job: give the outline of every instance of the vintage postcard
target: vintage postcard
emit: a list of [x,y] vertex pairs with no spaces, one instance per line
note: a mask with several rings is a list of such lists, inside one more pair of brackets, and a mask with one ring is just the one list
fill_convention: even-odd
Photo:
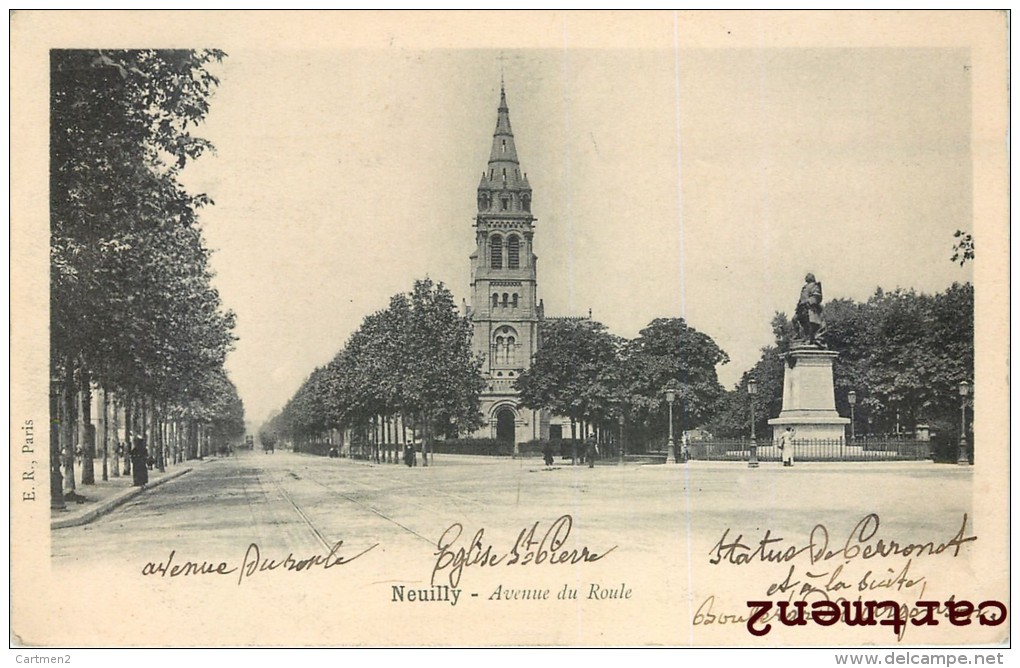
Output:
[[28,11],[11,13],[11,634],[20,656],[55,647],[590,647],[825,648],[859,651],[886,663],[930,663],[954,647],[993,664],[1010,644],[1008,357],[1008,12],[182,12]]

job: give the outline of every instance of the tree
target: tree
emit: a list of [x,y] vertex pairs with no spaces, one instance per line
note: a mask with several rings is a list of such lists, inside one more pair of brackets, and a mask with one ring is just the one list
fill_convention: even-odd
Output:
[[[707,429],[715,436],[730,438],[741,438],[750,435],[750,406],[753,401],[754,409],[756,434],[762,436],[769,434],[767,420],[779,414],[782,407],[785,363],[777,346],[768,346],[762,349],[759,361],[748,371],[741,375],[741,379],[733,389],[726,392],[719,402],[719,409],[708,422]],[[752,377],[757,383],[756,393],[752,396],[748,391],[749,382]],[[784,314],[776,314],[784,318]]]
[[[71,406],[78,387],[85,398],[93,384],[132,395],[151,405],[159,417],[190,404],[207,378],[219,371],[232,342],[233,314],[224,311],[211,281],[208,258],[197,220],[197,209],[210,203],[208,197],[186,193],[177,179],[185,164],[211,148],[210,143],[189,133],[208,111],[208,100],[217,82],[206,66],[223,58],[222,51],[147,50],[51,50],[51,164],[50,187],[51,239],[51,377],[59,380],[61,400],[55,410],[64,418],[63,449],[68,455],[78,414]],[[65,474],[73,490],[73,456],[65,458]],[[84,433],[90,429],[88,412],[82,410]],[[153,432],[160,437],[160,419],[155,419]]]
[[672,380],[678,387],[674,416],[684,430],[705,424],[718,407],[725,390],[718,381],[716,367],[729,361],[728,355],[707,335],[691,327],[681,318],[656,318],[625,347],[624,362],[627,403],[633,412],[633,419],[650,427],[654,433],[668,428],[664,415],[667,410],[663,389]]
[[392,296],[388,309],[368,315],[330,363],[314,372],[275,419],[262,428],[271,437],[289,436],[302,441],[328,429],[363,427],[399,415],[423,427],[426,445],[433,434],[449,432],[452,425],[464,433],[481,426],[480,397],[485,382],[480,372],[481,362],[472,355],[470,321],[459,314],[449,289],[426,278],[415,282],[412,292]]
[[486,385],[480,371],[482,361],[474,357],[471,345],[471,324],[468,318],[460,315],[452,294],[442,283],[436,284],[427,278],[415,282],[413,290],[409,295],[405,329],[400,340],[402,362],[397,369],[401,375],[399,392],[400,402],[404,409],[417,417],[425,427],[426,446],[433,433],[446,433],[448,425],[455,423],[460,431],[469,432],[481,426],[480,395]]
[[967,262],[974,259],[974,241],[972,235],[961,230],[957,230],[954,234],[954,238],[959,239],[953,246],[953,254],[950,261],[957,262],[962,266]]
[[518,376],[516,383],[522,405],[534,409],[547,409],[571,419],[572,438],[576,438],[576,422],[589,419],[606,419],[619,392],[616,386],[618,382],[619,341],[608,332],[603,324],[593,320],[575,319],[550,319],[540,323],[539,345],[529,367]]

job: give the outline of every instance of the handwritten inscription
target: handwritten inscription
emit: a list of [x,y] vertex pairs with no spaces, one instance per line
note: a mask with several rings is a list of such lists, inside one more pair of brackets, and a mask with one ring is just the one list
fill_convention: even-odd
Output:
[[751,538],[727,528],[709,552],[709,563],[716,566],[746,568],[761,566],[781,566],[780,578],[762,583],[764,598],[746,601],[747,612],[719,612],[715,595],[705,598],[692,619],[694,625],[742,624],[752,636],[767,635],[775,624],[792,627],[811,625],[889,626],[901,640],[908,627],[937,625],[936,613],[955,625],[966,625],[974,614],[980,625],[997,626],[1007,614],[1004,605],[991,599],[976,605],[949,595],[942,603],[927,600],[928,577],[919,571],[919,565],[937,559],[955,559],[977,538],[968,528],[968,517],[965,513],[957,529],[930,540],[904,540],[881,530],[880,516],[872,512],[859,520],[845,538],[835,538],[825,524],[815,524],[805,541],[790,540],[771,529]]
[[978,539],[973,535],[968,535],[967,527],[968,517],[964,514],[960,529],[952,537],[940,542],[934,540],[921,543],[912,543],[877,537],[881,518],[876,514],[869,514],[859,521],[843,544],[835,549],[830,550],[830,531],[822,524],[816,524],[812,530],[806,545],[787,545],[785,538],[773,536],[770,528],[757,543],[745,540],[742,533],[730,540],[731,529],[727,528],[712,550],[709,562],[714,565],[725,563],[739,566],[754,563],[782,563],[792,561],[806,553],[812,564],[833,559],[853,560],[892,557],[918,557],[940,555],[952,549],[951,556],[956,557],[964,545]]
[[321,553],[303,557],[296,557],[292,552],[283,558],[275,558],[264,557],[259,544],[251,543],[246,550],[239,564],[226,561],[202,561],[180,560],[177,555],[176,550],[172,550],[165,561],[149,562],[142,568],[142,575],[166,578],[182,578],[199,575],[230,575],[237,574],[237,584],[241,585],[244,581],[260,573],[276,571],[285,572],[306,572],[315,569],[328,569],[347,564],[357,559],[375,548],[379,544],[374,544],[358,553],[348,556],[340,554],[345,542],[341,540],[334,544],[328,553]]
[[568,542],[573,524],[572,515],[563,515],[552,523],[543,533],[539,521],[521,530],[509,551],[499,551],[491,544],[485,541],[485,529],[480,527],[466,544],[459,544],[465,528],[459,523],[454,523],[444,531],[437,543],[436,559],[433,570],[431,583],[434,587],[442,577],[451,587],[457,587],[465,568],[469,567],[564,565],[571,565],[599,561],[615,550],[617,546],[598,552],[586,546],[569,547]]

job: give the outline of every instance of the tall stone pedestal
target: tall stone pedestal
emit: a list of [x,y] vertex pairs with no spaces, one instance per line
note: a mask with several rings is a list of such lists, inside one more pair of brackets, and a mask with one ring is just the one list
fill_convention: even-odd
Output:
[[796,431],[796,440],[814,440],[819,439],[843,441],[845,437],[845,427],[851,420],[839,416],[835,409],[834,388],[832,365],[838,353],[810,346],[793,347],[786,357],[786,362],[782,411],[779,416],[768,421],[773,430],[773,439],[777,440],[787,426],[793,426]]

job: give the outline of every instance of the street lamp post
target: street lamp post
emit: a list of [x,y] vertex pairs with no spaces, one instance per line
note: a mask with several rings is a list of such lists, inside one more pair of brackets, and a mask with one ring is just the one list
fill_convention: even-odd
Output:
[[848,401],[850,406],[851,416],[851,421],[850,425],[851,429],[851,442],[855,441],[855,407],[857,398],[855,390],[850,390],[848,394]]
[[960,382],[958,387],[961,400],[961,431],[958,461],[958,465],[964,466],[969,465],[968,446],[966,434],[966,401],[971,389],[970,384],[965,380]]
[[757,392],[757,384],[756,379],[752,378],[748,380],[748,392],[750,399],[751,433],[751,437],[749,449],[749,457],[748,468],[759,468],[759,463],[757,453],[757,447],[755,425],[754,398]]
[[676,398],[676,391],[674,386],[670,383],[664,391],[666,400],[669,406],[669,435],[667,447],[667,464],[677,464],[674,438],[673,419],[673,404]]

